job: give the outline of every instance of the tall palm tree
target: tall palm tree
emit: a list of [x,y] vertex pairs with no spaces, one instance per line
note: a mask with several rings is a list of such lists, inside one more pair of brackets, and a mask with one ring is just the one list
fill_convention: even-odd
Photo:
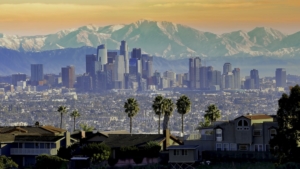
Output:
[[170,117],[173,113],[175,106],[172,100],[167,98],[166,97],[163,101],[163,104],[165,108],[164,111],[164,116],[163,129],[168,129],[169,127],[169,121]]
[[137,100],[133,98],[129,98],[128,97],[127,102],[124,103],[125,114],[126,112],[127,114],[130,119],[130,133],[132,133],[132,117],[133,117],[137,114],[139,110],[139,106]]
[[79,124],[80,127],[82,131],[89,132],[94,130],[94,127],[92,126],[90,126],[86,124]]
[[219,118],[221,117],[220,111],[213,103],[211,106],[210,104],[207,108],[207,110],[205,110],[206,114],[204,115],[205,119],[209,120],[210,122],[211,123],[215,121]]
[[73,116],[74,122],[74,130],[72,131],[75,131],[75,126],[76,118],[79,117],[80,117],[80,112],[79,114],[78,110],[74,110],[70,115],[72,118]]
[[165,108],[166,106],[165,107],[163,100],[164,102],[164,98],[160,95],[159,95],[155,97],[153,101],[152,108],[155,114],[159,116],[158,129],[158,134],[160,134],[160,123],[161,115],[165,114],[164,113]]
[[181,116],[182,120],[182,134],[183,132],[183,116],[189,112],[191,108],[191,102],[189,98],[187,96],[183,95],[177,100],[176,104],[177,110],[177,111],[180,115],[181,113],[182,118]]
[[60,128],[62,129],[62,124],[63,114],[66,114],[67,113],[67,109],[66,106],[59,106],[57,110],[60,114],[61,116]]

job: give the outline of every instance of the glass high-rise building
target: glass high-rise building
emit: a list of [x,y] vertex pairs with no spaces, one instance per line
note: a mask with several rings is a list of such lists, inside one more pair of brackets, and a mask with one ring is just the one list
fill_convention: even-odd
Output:
[[233,88],[236,89],[240,89],[241,87],[240,71],[240,68],[234,68],[233,72],[232,70],[234,81]]
[[283,68],[277,68],[275,74],[276,78],[275,76],[276,80],[276,87],[286,87],[287,83],[286,85],[286,70]]
[[232,72],[232,68],[231,63],[225,63],[223,66],[223,75],[227,74],[228,72]]
[[64,87],[68,88],[72,88],[74,87],[75,79],[75,67],[71,65],[72,66],[62,67],[61,73],[62,79],[62,83]]
[[44,79],[43,68],[43,64],[31,64],[31,84],[33,85],[38,83],[38,82],[43,80]]
[[259,89],[260,87],[259,74],[258,70],[254,69],[250,71],[250,78],[254,80],[254,87],[255,89]]
[[124,41],[121,41],[120,51],[120,55],[123,55],[124,57],[125,69],[125,73],[129,73],[129,62],[128,51],[128,47],[127,42],[123,40]]

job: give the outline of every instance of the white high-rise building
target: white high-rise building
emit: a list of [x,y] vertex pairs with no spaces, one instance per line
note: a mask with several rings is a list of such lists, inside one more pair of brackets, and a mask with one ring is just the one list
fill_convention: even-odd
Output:
[[105,44],[101,44],[103,45],[98,46],[97,51],[97,60],[100,61],[101,65],[101,69],[103,72],[104,68],[104,65],[107,64],[108,60],[107,62],[108,58],[107,60],[107,50],[105,46]]
[[115,65],[114,69],[115,67],[115,72],[114,70],[115,75],[114,78],[115,76],[115,81],[122,81],[123,83],[124,79],[125,68],[124,59],[124,55],[120,55],[116,57]]
[[124,41],[121,41],[120,51],[120,55],[123,55],[124,57],[125,69],[125,73],[129,73],[129,62],[128,47],[127,42],[123,40]]

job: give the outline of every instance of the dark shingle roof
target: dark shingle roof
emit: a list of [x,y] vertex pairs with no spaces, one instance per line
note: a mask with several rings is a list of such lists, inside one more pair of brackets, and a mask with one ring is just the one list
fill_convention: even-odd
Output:
[[133,146],[137,146],[137,147],[145,145],[147,142],[152,141],[162,142],[165,138],[163,134],[110,134],[108,138],[104,141],[104,143],[111,147],[118,147]]
[[30,141],[28,142],[40,141],[55,142],[65,137],[63,136],[34,136],[18,135],[20,136],[15,136],[15,140],[14,140],[15,142],[22,141]]

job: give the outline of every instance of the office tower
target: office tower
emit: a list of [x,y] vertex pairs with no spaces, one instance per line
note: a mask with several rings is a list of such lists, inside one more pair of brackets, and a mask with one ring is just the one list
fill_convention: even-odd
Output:
[[254,79],[249,78],[245,80],[244,84],[244,88],[247,89],[255,89],[255,84]]
[[153,73],[153,61],[152,60],[148,60],[146,63],[146,68],[147,66],[146,73],[146,77],[148,78],[152,77]]
[[108,64],[109,63],[113,63],[118,55],[118,52],[116,51],[107,51]]
[[113,82],[115,79],[115,61],[112,62],[114,63],[107,63],[104,67],[104,72],[106,72],[106,78],[107,76],[106,83],[107,83],[106,86],[107,89],[113,89]]
[[47,74],[45,75],[44,76],[45,81],[46,79],[46,84],[52,86],[53,86],[57,83],[55,83],[56,75],[52,74]]
[[92,91],[93,87],[92,86],[92,77],[85,73],[86,74],[84,74],[81,76],[77,77],[77,91],[82,92],[88,92]]
[[17,82],[20,81],[26,81],[26,74],[20,73],[16,74],[12,74],[12,84],[15,86],[17,86]]
[[105,44],[103,44],[97,47],[97,60],[100,61],[101,66],[101,70],[105,69],[104,68],[104,65],[107,64],[107,50],[105,46]]
[[232,70],[231,63],[225,63],[223,66],[223,75],[227,74],[228,72],[232,72]]
[[31,64],[31,84],[34,85],[38,85],[38,82],[42,81],[44,79],[43,70],[43,64]]
[[275,76],[276,80],[276,87],[286,87],[286,70],[283,68],[277,68],[275,74],[276,78]]
[[61,73],[62,79],[62,83],[64,87],[68,88],[72,88],[74,87],[75,79],[75,67],[71,65],[72,66],[62,67]]
[[123,40],[124,41],[121,41],[120,51],[120,55],[123,55],[124,57],[125,69],[125,73],[129,73],[129,64],[128,49],[127,42]]
[[142,56],[141,51],[141,49],[139,48],[133,48],[131,55],[131,58],[135,58],[140,60],[141,58],[141,54]]
[[254,79],[254,87],[255,89],[259,89],[260,87],[259,74],[258,70],[254,69],[250,71],[250,78],[253,79]]
[[115,72],[114,78],[115,76],[115,81],[120,81],[118,82],[124,83],[124,76],[125,70],[124,57],[123,55],[119,55],[116,59],[114,69],[115,69],[114,74]]
[[213,71],[212,72],[212,85],[219,85],[220,88],[222,85],[222,80],[221,71],[215,70]]
[[200,87],[200,75],[201,59],[198,57],[194,58],[190,58],[189,61],[189,74],[190,88],[195,88],[199,89]]
[[164,77],[169,79],[173,81],[177,80],[176,79],[176,73],[172,71],[165,71],[163,74]]
[[199,73],[200,75],[199,79],[200,83],[200,88],[203,89],[207,89],[208,85],[207,76],[207,67],[205,66],[201,66],[200,69]]
[[183,81],[184,75],[182,74],[176,74],[176,81],[178,86],[182,86],[183,85]]
[[228,89],[233,89],[234,87],[234,77],[232,72],[227,72],[229,73],[225,74],[225,87],[223,88]]
[[234,78],[234,86],[233,84],[234,89],[240,89],[241,87],[240,71],[240,68],[234,68],[234,70],[232,71]]
[[95,63],[97,60],[97,56],[94,54],[89,54],[91,55],[86,55],[86,73],[90,75],[95,75],[96,72],[95,67]]
[[157,87],[157,88],[161,88],[161,76],[160,72],[156,71],[155,71],[153,75],[153,79],[154,85],[158,86]]
[[212,86],[213,84],[213,71],[214,71],[212,66],[208,66],[207,69],[207,86],[208,88]]

